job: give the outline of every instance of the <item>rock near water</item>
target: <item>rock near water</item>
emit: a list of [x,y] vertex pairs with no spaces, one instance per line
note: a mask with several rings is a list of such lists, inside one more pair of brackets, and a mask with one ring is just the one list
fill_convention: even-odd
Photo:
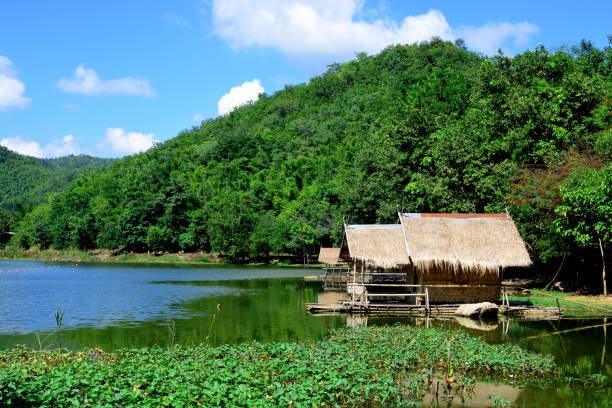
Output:
[[462,305],[455,311],[455,315],[472,317],[475,316],[497,316],[499,308],[498,305],[488,302],[481,302],[483,303],[470,304],[466,304]]

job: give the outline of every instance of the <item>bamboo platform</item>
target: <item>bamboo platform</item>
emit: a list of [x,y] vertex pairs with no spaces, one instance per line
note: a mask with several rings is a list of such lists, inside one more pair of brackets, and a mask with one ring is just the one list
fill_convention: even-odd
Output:
[[[378,303],[369,302],[366,308],[361,302],[346,301],[338,303],[330,304],[308,303],[305,305],[308,312],[315,314],[344,313],[371,314],[415,315],[443,316],[453,316],[461,304],[449,304],[431,305],[429,308],[425,305],[415,305],[400,303],[394,303],[390,302]],[[546,319],[557,318],[563,315],[562,309],[551,307],[527,306],[523,305],[513,306],[500,308],[500,312],[507,317],[525,319]]]

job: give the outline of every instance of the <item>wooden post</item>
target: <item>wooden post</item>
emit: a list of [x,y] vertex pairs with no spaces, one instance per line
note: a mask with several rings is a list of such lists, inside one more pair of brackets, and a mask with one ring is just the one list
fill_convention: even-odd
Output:
[[[423,280],[424,280],[422,272],[417,268],[415,266],[415,268],[417,271],[417,277],[419,288],[419,293],[424,293]],[[419,305],[421,304],[421,299],[422,298],[418,297]]]
[[361,267],[361,283],[363,286],[364,282],[364,274],[365,264],[366,263],[362,262]]
[[561,313],[560,306],[558,298],[555,298],[558,309],[558,312],[559,318],[561,317]]
[[428,315],[430,311],[429,301],[429,297],[428,290],[429,289],[425,288],[425,295],[426,311]]

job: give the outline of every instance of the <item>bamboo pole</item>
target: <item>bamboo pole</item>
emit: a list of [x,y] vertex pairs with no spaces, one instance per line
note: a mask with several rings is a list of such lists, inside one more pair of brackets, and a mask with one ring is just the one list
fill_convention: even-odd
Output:
[[595,325],[589,326],[572,329],[570,329],[548,333],[544,333],[539,335],[529,336],[524,338],[525,340],[530,339],[536,339],[542,337],[555,335],[568,333],[580,331],[594,328],[605,327],[612,325],[612,323],[603,323],[605,324]]
[[558,268],[557,272],[553,278],[544,288],[545,291],[555,280],[559,274],[563,266],[564,261],[566,256],[564,252],[560,267]]

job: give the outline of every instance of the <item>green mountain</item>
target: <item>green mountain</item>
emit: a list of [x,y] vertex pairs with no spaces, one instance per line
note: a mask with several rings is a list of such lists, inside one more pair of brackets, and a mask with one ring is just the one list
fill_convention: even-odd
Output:
[[112,160],[92,157],[84,155],[63,157],[51,159],[42,159],[18,154],[0,145],[0,208],[7,210],[15,210],[19,207],[37,205],[44,201],[46,193],[56,193],[62,191],[74,180],[84,174],[89,174],[92,170],[106,167]]
[[396,45],[372,57],[361,53],[351,62],[330,65],[328,71],[305,84],[289,87],[214,120],[209,120],[146,152],[113,162],[107,170],[79,177],[49,204],[38,208],[22,222],[18,239],[22,245],[116,248],[124,245],[134,250],[202,250],[220,252],[235,260],[288,252],[298,254],[317,252],[319,245],[337,245],[341,239],[343,220],[352,223],[397,222],[396,208],[416,212],[511,212],[537,261],[556,260],[562,253],[591,250],[592,240],[583,246],[572,236],[573,220],[558,213],[569,191],[576,191],[579,172],[592,171],[595,185],[610,176],[612,48],[598,49],[586,42],[575,48],[549,52],[542,46],[511,58],[501,55],[488,58],[466,50],[460,42],[456,44],[436,39],[416,45]]

